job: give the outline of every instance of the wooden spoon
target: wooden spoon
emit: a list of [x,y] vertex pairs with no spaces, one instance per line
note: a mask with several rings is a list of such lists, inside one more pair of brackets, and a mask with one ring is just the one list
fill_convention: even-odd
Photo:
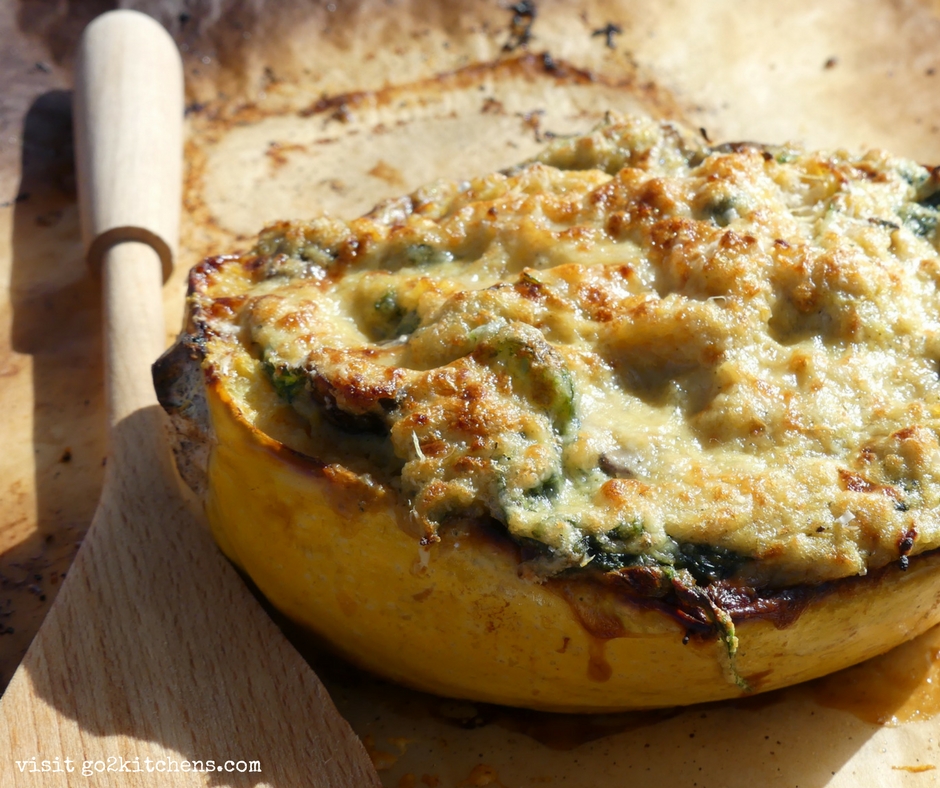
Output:
[[165,421],[152,389],[149,366],[162,349],[161,277],[171,270],[179,217],[181,170],[182,69],[172,38],[154,21],[134,11],[115,11],[99,17],[84,32],[77,69],[75,98],[81,207],[90,263],[102,266],[106,316],[106,374],[111,442],[105,486],[94,520],[60,593],[0,703],[0,785],[117,785],[121,786],[264,785],[366,786],[380,784],[364,748],[337,711],[316,676],[280,633],[215,547],[203,522],[183,493],[165,439]]

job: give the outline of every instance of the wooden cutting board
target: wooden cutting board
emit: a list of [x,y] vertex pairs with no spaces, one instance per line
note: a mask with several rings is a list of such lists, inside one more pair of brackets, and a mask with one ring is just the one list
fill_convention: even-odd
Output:
[[[548,135],[587,130],[607,108],[677,118],[717,140],[804,141],[810,146],[881,146],[925,162],[940,161],[938,106],[940,8],[933,2],[794,2],[786,5],[679,0],[650,6],[627,0],[573,4],[543,0],[532,17],[497,2],[379,2],[258,5],[206,4],[203,15],[181,16],[182,5],[155,2],[150,6],[184,47],[189,85],[188,135],[181,265],[165,289],[168,326],[180,323],[184,270],[206,254],[244,247],[265,222],[327,211],[349,217],[435,177],[463,177],[514,163],[536,151]],[[888,728],[860,718],[930,716],[935,634],[896,656],[833,680],[737,706],[699,708],[680,713],[573,721],[444,702],[370,682],[341,668],[321,666],[337,705],[365,739],[386,785],[595,784],[628,777],[637,784],[859,784],[862,774],[881,785],[931,784],[937,774],[937,724],[926,719]],[[97,498],[103,452],[96,294],[81,265],[74,202],[68,190],[67,112],[60,96],[47,93],[32,105],[21,155],[24,199],[0,208],[0,259],[10,283],[2,313],[9,331],[0,372],[0,404],[8,414],[4,478],[1,570],[11,603],[0,595],[0,624],[16,619],[15,634],[0,637],[6,672],[54,592],[53,573],[65,567]],[[23,34],[22,79],[37,90],[68,83],[69,18],[33,16],[21,9],[11,23]],[[874,675],[883,695],[845,711]],[[5,181],[0,204],[15,199],[18,161]]]

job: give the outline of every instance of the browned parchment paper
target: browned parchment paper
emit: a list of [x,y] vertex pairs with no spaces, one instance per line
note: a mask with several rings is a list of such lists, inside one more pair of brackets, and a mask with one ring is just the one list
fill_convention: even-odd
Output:
[[[324,212],[348,217],[433,178],[461,178],[511,164],[534,153],[549,135],[588,130],[608,109],[678,119],[717,141],[746,139],[827,147],[884,147],[927,163],[940,162],[940,4],[931,0],[796,0],[790,3],[675,0],[653,4],[626,0],[536,0],[534,16],[522,6],[488,0],[446,3],[415,0],[364,0],[360,2],[141,2],[121,3],[151,12],[172,30],[185,53],[189,89],[186,199],[180,267],[166,288],[166,310],[172,330],[181,322],[185,270],[205,255],[244,247],[266,222]],[[654,713],[570,719],[445,701],[386,686],[331,663],[318,663],[338,705],[368,746],[388,786],[658,785],[917,786],[940,783],[940,721],[934,719],[940,634],[930,633],[891,655],[824,681],[744,702]],[[8,678],[39,621],[90,517],[100,484],[104,452],[97,286],[81,264],[70,149],[67,87],[72,46],[84,20],[111,3],[89,2],[20,2],[0,7],[0,28],[14,44],[0,58],[0,266],[2,270],[0,388],[4,451],[0,453],[0,632],[0,672]]]

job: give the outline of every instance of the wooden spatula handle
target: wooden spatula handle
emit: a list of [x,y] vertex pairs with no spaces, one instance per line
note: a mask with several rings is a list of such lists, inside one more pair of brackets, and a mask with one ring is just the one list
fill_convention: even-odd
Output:
[[[35,787],[105,785],[131,788],[263,785],[381,788],[369,757],[315,675],[283,637],[211,542],[211,536],[180,491],[152,386],[149,366],[162,345],[161,270],[171,266],[179,214],[182,104],[180,64],[171,40],[154,21],[122,10],[97,19],[84,34],[76,79],[77,146],[86,237],[92,261],[103,263],[111,443],[108,471],[94,522],[41,629],[0,702],[0,786]],[[36,774],[36,764],[48,756],[95,765],[90,780],[76,773]],[[110,773],[116,761],[131,772]]]
[[[85,29],[78,54],[74,100],[77,159],[84,241],[90,265],[103,268],[108,409],[112,426],[133,412],[156,403],[148,366],[162,351],[165,338],[161,293],[162,282],[172,270],[178,235],[181,195],[183,91],[181,62],[174,42],[162,27],[148,16],[132,11],[115,11],[100,16]],[[112,443],[112,452],[121,450]]]
[[181,59],[172,38],[156,21],[138,12],[121,10],[104,14],[93,21],[84,32],[78,53],[75,82],[75,134],[83,237],[90,264],[99,266],[107,249],[124,240],[142,241],[154,248],[160,258],[164,280],[171,274],[179,230],[182,154],[183,83]]

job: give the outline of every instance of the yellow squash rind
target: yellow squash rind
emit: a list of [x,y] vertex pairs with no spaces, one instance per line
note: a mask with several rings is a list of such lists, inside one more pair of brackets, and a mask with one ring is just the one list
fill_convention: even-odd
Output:
[[[519,576],[517,559],[509,549],[489,549],[467,534],[422,547],[393,492],[338,465],[326,466],[285,447],[251,426],[218,380],[210,379],[206,388],[215,441],[210,457],[207,513],[214,535],[227,556],[247,573],[277,609],[331,643],[343,655],[372,672],[419,689],[448,696],[555,711],[598,712],[671,706],[737,697],[747,693],[729,679],[725,644],[720,639],[683,641],[684,629],[664,612],[639,607],[598,582],[567,586],[568,600],[558,582],[538,584]],[[735,624],[739,645],[734,668],[755,690],[771,690],[827,674],[886,651],[940,622],[940,555],[933,553],[913,558],[906,572],[893,566],[874,579],[856,578],[832,584],[832,591],[815,596],[792,624],[778,628],[770,619],[749,619]],[[586,603],[620,636],[598,637],[598,627],[579,619],[570,594],[587,594]]]

